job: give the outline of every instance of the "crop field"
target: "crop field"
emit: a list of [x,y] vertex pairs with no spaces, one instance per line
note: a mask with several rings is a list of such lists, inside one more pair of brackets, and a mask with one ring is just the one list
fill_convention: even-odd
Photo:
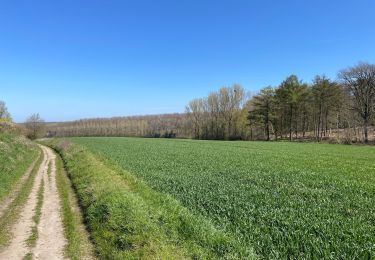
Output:
[[195,215],[210,221],[216,228],[240,243],[245,250],[254,250],[259,258],[371,258],[375,256],[375,147],[273,142],[235,142],[126,138],[106,138],[71,138],[70,140],[87,147],[91,151],[107,158],[146,183],[150,187],[159,192],[170,195]]

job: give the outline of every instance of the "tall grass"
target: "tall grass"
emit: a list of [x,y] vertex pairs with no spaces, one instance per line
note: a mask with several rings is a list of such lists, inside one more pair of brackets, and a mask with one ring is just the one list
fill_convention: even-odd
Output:
[[77,199],[75,195],[70,182],[67,174],[64,168],[62,160],[58,154],[56,157],[56,179],[57,187],[59,194],[61,202],[61,208],[63,219],[64,232],[67,239],[67,243],[65,249],[65,256],[70,259],[74,260],[85,259],[92,259],[93,257],[92,246],[89,240],[88,234],[86,230],[83,222],[83,218],[79,208],[77,204]]
[[16,183],[25,172],[32,163],[37,158],[39,151],[38,147],[34,144],[26,139],[20,136],[8,133],[0,133],[0,201],[9,193]]

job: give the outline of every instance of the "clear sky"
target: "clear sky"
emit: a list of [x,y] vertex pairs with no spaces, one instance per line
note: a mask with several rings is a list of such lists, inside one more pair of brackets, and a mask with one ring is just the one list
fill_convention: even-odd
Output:
[[308,83],[317,74],[324,74],[335,79],[337,71],[360,61],[375,62],[375,0],[268,1],[212,0],[117,0],[26,1],[12,0],[1,0],[0,5],[0,99],[5,101],[15,121],[22,121],[33,112],[38,112],[48,121],[72,120],[81,118],[177,112],[183,112],[186,104],[192,98],[205,96],[211,91],[237,82],[254,94],[262,87],[269,85],[277,86],[288,74],[295,74]]

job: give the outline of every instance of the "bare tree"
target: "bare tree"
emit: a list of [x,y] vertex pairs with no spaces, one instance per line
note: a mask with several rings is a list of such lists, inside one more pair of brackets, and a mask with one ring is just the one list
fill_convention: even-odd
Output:
[[189,102],[189,104],[186,108],[186,112],[192,119],[193,124],[194,128],[194,134],[195,138],[201,138],[202,136],[204,113],[205,100],[203,98],[199,98],[193,100]]
[[28,131],[28,132],[27,136],[31,139],[35,139],[42,136],[44,133],[45,127],[45,123],[38,113],[34,114],[32,114],[26,121],[25,125]]
[[356,110],[363,120],[363,126],[365,138],[365,142],[368,143],[368,128],[375,109],[375,64],[361,63],[356,66],[344,70],[339,73],[339,77],[343,82],[344,85],[348,90],[352,97],[354,101],[354,109]]
[[246,102],[246,94],[244,89],[238,84],[234,84],[233,86],[229,87],[223,87],[218,91],[219,111],[220,116],[222,119],[223,139],[236,138],[238,130],[237,125],[241,111]]
[[220,113],[219,100],[219,96],[217,92],[211,92],[207,99],[208,106],[210,113],[210,126],[211,138],[218,139],[219,137],[219,130],[220,126],[219,125]]
[[6,102],[0,101],[0,119],[2,119],[8,121],[8,120],[11,121],[11,118],[10,113],[9,113],[5,103]]

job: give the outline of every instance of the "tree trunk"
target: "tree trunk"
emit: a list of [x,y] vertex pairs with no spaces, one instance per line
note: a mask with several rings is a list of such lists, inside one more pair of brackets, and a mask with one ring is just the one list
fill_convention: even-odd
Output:
[[305,138],[305,134],[306,128],[305,130],[306,118],[306,111],[304,111],[303,115],[302,130],[302,134],[303,140]]
[[293,107],[291,104],[290,109],[290,118],[289,127],[290,125],[289,134],[289,138],[291,142],[292,140],[292,127],[293,111]]
[[368,143],[368,121],[370,120],[366,119],[364,121],[364,127],[363,127],[365,139],[365,141],[364,139],[365,143]]
[[321,120],[322,116],[322,105],[320,101],[319,110],[318,122],[317,137],[318,141],[322,140],[321,139],[320,134],[322,126],[321,127],[322,123],[321,124],[322,118]]

